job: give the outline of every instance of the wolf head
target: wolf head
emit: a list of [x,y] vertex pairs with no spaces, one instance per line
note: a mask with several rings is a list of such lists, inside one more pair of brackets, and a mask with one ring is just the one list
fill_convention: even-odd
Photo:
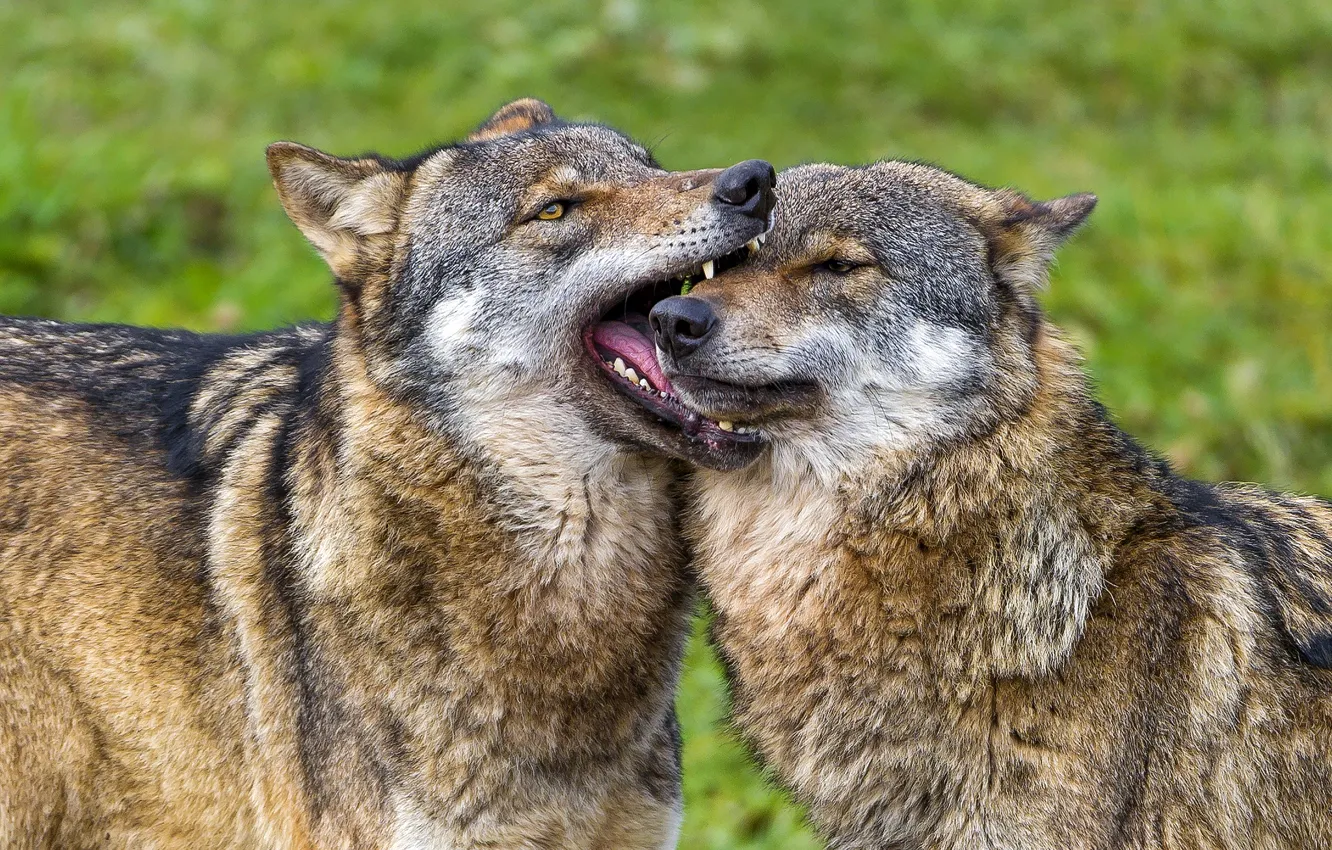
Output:
[[638,143],[602,125],[563,122],[541,101],[521,100],[505,106],[465,140],[400,161],[373,154],[344,160],[290,142],[268,148],[268,164],[288,216],[323,256],[339,282],[343,300],[336,332],[359,347],[375,384],[414,403],[440,428],[494,448],[540,430],[537,440],[589,441],[663,451],[707,464],[735,464],[729,448],[689,438],[700,417],[659,403],[660,375],[647,334],[646,311],[671,288],[655,288],[732,254],[767,229],[775,177],[770,166],[753,160],[730,169],[668,173]]
[[980,434],[1031,400],[1038,379],[1033,347],[1043,321],[1035,297],[1055,248],[1083,222],[1095,205],[1096,197],[1082,193],[1041,204],[1011,190],[990,190],[928,165],[886,162],[857,168],[816,165],[789,169],[779,177],[777,223],[764,247],[748,262],[682,296],[659,302],[651,316],[662,366],[685,406],[772,442],[776,456],[832,476],[852,472],[875,452],[919,452],[933,443]]

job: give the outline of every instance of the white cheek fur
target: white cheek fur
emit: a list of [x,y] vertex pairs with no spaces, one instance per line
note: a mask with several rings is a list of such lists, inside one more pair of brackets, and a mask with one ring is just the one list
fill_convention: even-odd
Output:
[[964,381],[989,361],[982,347],[963,330],[918,319],[901,337],[899,345],[877,349],[866,346],[845,329],[820,329],[806,350],[822,351],[828,359],[842,364],[839,375],[825,375],[827,396],[825,412],[815,419],[782,423],[769,431],[774,441],[774,459],[779,467],[808,467],[819,478],[830,482],[853,473],[879,452],[910,452],[933,440],[954,433],[965,423],[965,404],[951,388]]
[[908,350],[913,358],[909,365],[914,374],[915,381],[920,385],[934,387],[946,386],[964,379],[976,368],[977,347],[975,341],[964,331],[958,328],[940,325],[920,320],[915,323],[908,334]]
[[431,351],[442,359],[450,359],[471,346],[472,326],[481,306],[482,294],[479,289],[473,288],[455,296],[442,299],[432,308],[425,330]]

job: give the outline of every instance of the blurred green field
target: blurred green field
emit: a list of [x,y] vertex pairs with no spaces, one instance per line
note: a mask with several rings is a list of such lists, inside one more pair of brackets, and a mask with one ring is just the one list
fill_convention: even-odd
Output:
[[[1103,199],[1088,228],[1064,251],[1045,303],[1084,348],[1107,403],[1127,427],[1191,474],[1332,494],[1332,5],[1324,0],[1064,3],[1053,0],[981,0],[932,3],[671,2],[539,3],[400,0],[290,4],[249,0],[8,0],[0,15],[0,313],[243,330],[333,314],[334,294],[320,262],[284,218],[268,183],[262,156],[266,142],[288,137],[336,152],[404,153],[464,132],[514,95],[538,94],[567,116],[603,119],[653,144],[663,164],[677,168],[722,165],[759,155],[781,166],[812,160],[857,162],[890,156],[932,160],[986,183],[1015,185],[1041,197],[1091,189]],[[680,703],[686,725],[687,819],[682,847],[694,848],[817,847],[794,809],[758,779],[723,726],[720,676],[703,643],[695,641]]]

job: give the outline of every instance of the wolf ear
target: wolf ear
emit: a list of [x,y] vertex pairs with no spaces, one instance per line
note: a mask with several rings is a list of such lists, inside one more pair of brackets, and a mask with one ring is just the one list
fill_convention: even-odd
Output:
[[539,125],[551,123],[556,120],[555,114],[550,106],[541,100],[532,98],[521,98],[502,107],[467,137],[468,142],[484,141],[527,130]]
[[1037,288],[1045,282],[1047,269],[1057,248],[1083,224],[1097,204],[1097,197],[1089,193],[1080,193],[1044,202],[1035,202],[1014,190],[1000,190],[994,194],[982,227],[989,241],[991,265],[996,276],[1009,283]]
[[407,174],[390,170],[374,158],[342,159],[292,142],[277,142],[267,147],[267,163],[281,202],[288,216],[314,246],[340,280],[354,278],[368,242],[393,231],[407,182]]

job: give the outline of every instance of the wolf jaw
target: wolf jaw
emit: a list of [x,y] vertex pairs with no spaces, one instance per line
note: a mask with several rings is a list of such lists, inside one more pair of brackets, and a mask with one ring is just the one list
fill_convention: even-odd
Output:
[[711,280],[715,275],[740,265],[746,257],[758,251],[767,237],[765,232],[751,239],[744,246],[712,259],[667,280],[660,280],[635,289],[603,313],[597,322],[585,329],[583,336],[585,348],[615,388],[640,404],[661,423],[675,428],[716,452],[762,442],[758,431],[729,421],[711,419],[687,408],[678,396],[658,361],[647,317],[655,304],[690,287],[695,280]]

